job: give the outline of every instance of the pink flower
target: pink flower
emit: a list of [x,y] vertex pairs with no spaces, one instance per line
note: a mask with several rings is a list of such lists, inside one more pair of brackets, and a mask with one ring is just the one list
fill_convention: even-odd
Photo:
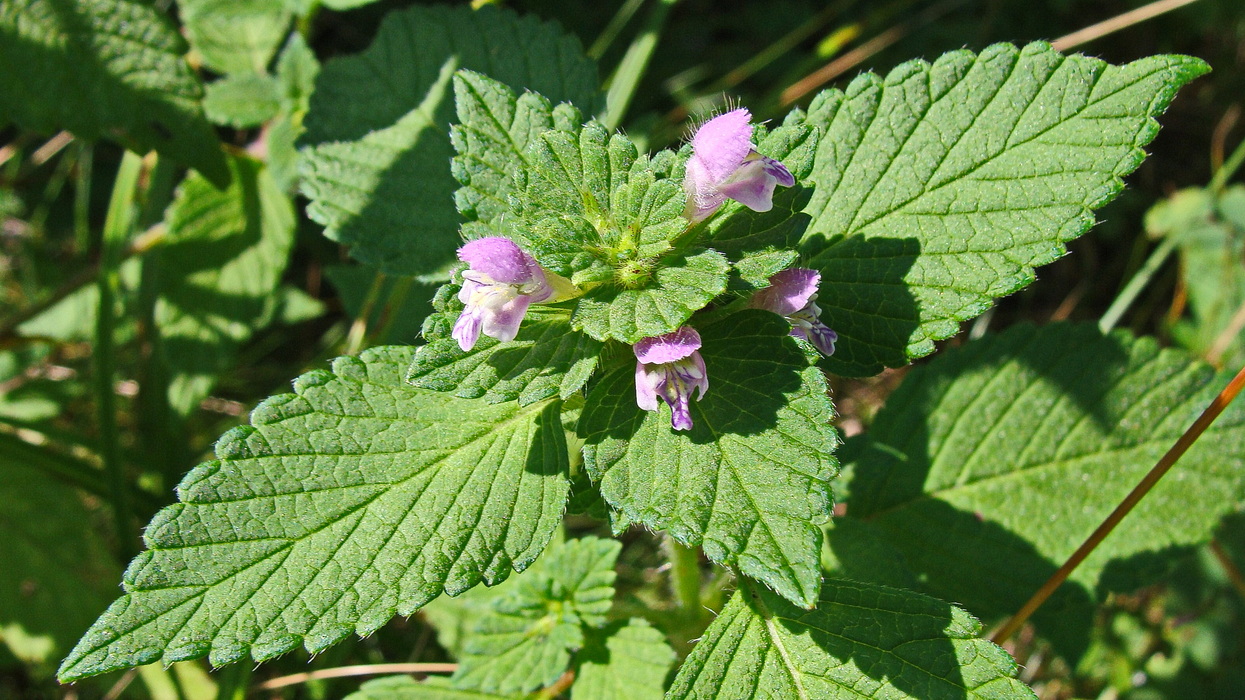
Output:
[[692,154],[686,166],[684,186],[688,199],[685,215],[693,222],[702,221],[716,211],[727,198],[733,199],[758,212],[769,211],[772,207],[772,196],[776,185],[791,187],[796,180],[783,164],[778,161],[759,154],[751,140],[753,132],[749,110],[740,108],[713,118],[700,127],[692,138]]
[[805,268],[791,268],[777,273],[769,278],[770,286],[754,293],[749,302],[751,308],[765,309],[783,316],[792,324],[791,335],[807,340],[826,356],[833,354],[838,334],[820,321],[820,309],[815,303],[820,276],[817,271]]
[[690,430],[693,424],[690,414],[690,399],[694,391],[699,391],[696,397],[699,401],[709,389],[705,364],[698,350],[701,346],[701,338],[693,328],[682,326],[673,332],[660,336],[644,338],[635,344],[634,351],[637,358],[636,379],[636,398],[639,408],[655,412],[658,408],[657,398],[662,398],[672,409],[672,427],[676,430]]
[[468,242],[458,250],[458,258],[470,264],[470,269],[461,272],[463,280],[459,298],[466,306],[453,327],[452,336],[464,351],[470,350],[483,334],[504,342],[513,340],[530,303],[549,300],[555,294],[545,272],[534,259],[511,240],[501,237],[487,237]]

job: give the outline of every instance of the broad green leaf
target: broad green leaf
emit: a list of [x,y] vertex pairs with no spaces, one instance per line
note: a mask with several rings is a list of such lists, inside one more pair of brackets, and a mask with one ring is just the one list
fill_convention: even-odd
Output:
[[519,695],[502,695],[454,688],[446,678],[430,677],[422,681],[417,681],[409,675],[404,675],[377,679],[364,683],[358,691],[346,697],[346,700],[518,700]]
[[182,415],[191,411],[210,391],[220,373],[231,367],[235,351],[256,329],[267,324],[275,308],[273,300],[294,241],[295,215],[289,198],[279,190],[262,164],[241,155],[228,159],[233,178],[228,189],[218,190],[200,176],[191,175],[180,187],[166,217],[169,241],[154,254],[160,280],[155,319],[161,335],[160,353],[171,371],[169,402]]
[[534,561],[560,520],[566,497],[566,446],[557,402],[520,408],[515,402],[495,405],[412,388],[402,380],[414,352],[408,347],[386,347],[335,360],[331,371],[313,371],[295,381],[295,393],[269,398],[252,412],[251,425],[228,432],[217,445],[217,459],[194,469],[177,489],[180,502],[160,512],[144,532],[149,549],[132,562],[124,578],[125,594],[98,620],[60,668],[63,682],[157,660],[165,663],[207,656],[215,666],[250,657],[261,662],[301,645],[315,654],[351,634],[369,635],[396,614],[408,615],[439,594],[458,594],[480,583],[495,584]]
[[108,137],[137,152],[155,151],[196,169],[216,184],[225,185],[228,175],[218,140],[200,107],[201,85],[184,61],[185,44],[166,16],[141,0],[11,0],[0,4],[0,116],[3,123],[12,120],[30,130],[48,132],[63,128],[86,140]]
[[49,674],[49,666],[70,649],[79,634],[108,603],[119,569],[92,525],[92,518],[79,495],[45,471],[44,462],[56,457],[43,454],[48,448],[31,445],[6,434],[0,434],[0,528],[5,533],[0,542],[0,642],[17,658]]
[[191,47],[201,56],[205,67],[222,74],[253,73],[262,74],[286,36],[292,15],[283,0],[182,0],[178,3],[182,20]]
[[589,644],[575,657],[578,665],[576,678],[571,690],[571,700],[661,700],[664,694],[665,679],[675,659],[675,653],[666,642],[663,634],[641,619],[635,617],[629,621],[620,621],[588,636]]
[[516,194],[515,177],[519,170],[530,166],[525,151],[533,138],[543,131],[555,128],[567,130],[577,128],[582,119],[578,110],[565,102],[555,107],[539,93],[526,92],[518,96],[505,84],[474,71],[460,70],[454,77],[455,106],[458,122],[451,128],[451,140],[457,154],[453,159],[453,175],[463,185],[454,193],[458,211],[471,220],[487,222],[511,210],[510,195]]
[[584,56],[578,40],[562,32],[556,25],[489,6],[476,10],[463,6],[416,6],[387,14],[372,45],[364,53],[327,62],[317,79],[306,123],[302,190],[312,200],[307,214],[326,227],[327,236],[349,246],[354,258],[393,274],[411,275],[431,272],[449,261],[460,240],[458,230],[461,219],[454,206],[455,181],[449,166],[454,152],[448,135],[454,115],[451,87],[454,71],[463,68],[481,71],[516,90],[530,89],[555,102],[570,101],[589,109],[597,103],[596,65]]
[[701,401],[692,401],[693,430],[684,432],[672,430],[670,409],[663,404],[657,412],[644,412],[635,405],[634,365],[628,364],[604,376],[589,393],[577,431],[586,441],[585,466],[609,503],[630,519],[653,529],[665,529],[683,544],[700,545],[713,561],[738,568],[745,574],[762,581],[793,602],[806,607],[815,603],[820,577],[821,523],[829,516],[829,483],[837,466],[832,454],[838,440],[829,424],[833,414],[822,373],[809,365],[783,318],[754,309],[736,314],[700,330],[710,389]]
[[958,700],[972,697],[992,700],[1036,698],[1016,677],[1017,665],[1003,649],[979,638],[981,623],[956,606],[909,591],[842,580],[826,580],[816,609],[804,611],[741,579],[740,588],[706,632],[682,666],[667,697],[671,700],[698,698],[726,700],[753,698],[780,698]]
[[644,286],[636,289],[619,288],[612,285],[603,285],[589,292],[578,300],[571,321],[572,326],[599,340],[614,339],[632,344],[645,337],[655,336],[674,331],[695,313],[726,290],[729,265],[721,254],[710,249],[689,255],[664,260]]
[[615,563],[622,546],[618,541],[587,537],[568,541],[550,551],[512,585],[508,595],[493,600],[490,612],[479,617],[464,643],[462,657],[453,679],[456,687],[503,693],[527,692],[552,683],[570,664],[571,652],[584,646],[584,627],[601,627],[612,604]]
[[868,375],[933,352],[935,341],[956,333],[960,323],[985,311],[996,297],[1012,293],[1033,281],[1035,268],[1063,256],[1066,242],[1084,233],[1094,222],[1093,210],[1111,200],[1123,187],[1122,177],[1137,169],[1158,129],[1156,120],[1181,86],[1210,70],[1200,59],[1181,56],[1156,56],[1117,67],[1081,55],[1063,56],[1042,42],[1019,48],[1001,43],[977,54],[962,50],[946,54],[932,64],[913,60],[884,77],[862,74],[843,91],[828,90],[815,97],[803,122],[822,131],[811,179],[815,194],[805,210],[812,218],[801,250],[822,273],[819,302],[823,320],[840,334],[836,352],[824,365],[839,375]]
[[299,33],[292,33],[278,58],[276,71],[280,108],[278,116],[269,127],[266,133],[267,163],[275,181],[286,191],[297,189],[299,153],[296,148],[296,141],[303,131],[302,122],[308,110],[315,79],[319,72],[320,64]]
[[[878,415],[861,448],[854,451],[847,513],[872,525],[873,536],[891,546],[933,594],[958,601],[980,616],[992,618],[1012,613],[1061,565],[1169,448],[1227,381],[1178,350],[1161,351],[1153,340],[1119,333],[1104,337],[1091,325],[1058,324],[1040,328],[1023,325],[949,351],[909,374]],[[1245,404],[1229,408],[1141,504],[1074,572],[1053,603],[1040,609],[1033,620],[1072,658],[1084,649],[1090,601],[1112,590],[1129,591],[1147,583],[1183,549],[1208,541],[1221,517],[1237,508],[1245,495]]]
[[555,396],[565,399],[584,386],[595,368],[602,344],[581,333],[571,330],[568,311],[531,309],[525,317],[514,341],[503,343],[482,336],[471,352],[462,351],[457,342],[446,333],[458,313],[443,314],[444,322],[435,325],[443,332],[434,334],[424,333],[428,343],[418,349],[407,378],[417,387],[441,391],[449,391],[462,398],[482,398],[491,403],[518,400],[522,406]]
[[250,73],[240,73],[227,76],[206,86],[203,107],[208,119],[216,123],[241,128],[247,128],[259,125],[276,115],[281,108],[280,86],[275,78],[266,74]]

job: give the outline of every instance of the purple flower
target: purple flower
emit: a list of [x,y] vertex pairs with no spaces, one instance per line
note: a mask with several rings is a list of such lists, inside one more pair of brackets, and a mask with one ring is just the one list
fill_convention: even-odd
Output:
[[698,350],[701,346],[701,338],[693,328],[682,326],[673,332],[660,336],[644,338],[635,344],[634,351],[637,358],[636,379],[636,398],[639,408],[655,412],[658,408],[657,398],[662,398],[672,409],[672,427],[676,430],[690,430],[693,425],[689,409],[689,402],[694,390],[698,390],[697,401],[709,390],[705,364]]
[[688,199],[685,215],[693,222],[702,221],[716,211],[727,198],[733,199],[758,212],[769,211],[772,207],[772,196],[776,185],[791,187],[796,180],[783,164],[756,151],[751,139],[753,130],[748,109],[740,108],[715,117],[701,126],[692,137],[692,154],[686,166],[684,186]]
[[817,271],[805,268],[791,268],[777,273],[769,278],[770,286],[754,293],[749,302],[751,308],[765,309],[783,316],[792,324],[791,335],[807,340],[826,356],[833,354],[838,334],[820,321],[820,309],[815,303],[820,276]]
[[481,333],[504,342],[514,339],[529,303],[549,300],[556,293],[545,272],[534,259],[511,240],[501,237],[487,237],[468,242],[458,250],[458,257],[471,267],[461,273],[463,280],[459,298],[466,306],[453,327],[452,336],[464,351],[470,350],[478,340]]

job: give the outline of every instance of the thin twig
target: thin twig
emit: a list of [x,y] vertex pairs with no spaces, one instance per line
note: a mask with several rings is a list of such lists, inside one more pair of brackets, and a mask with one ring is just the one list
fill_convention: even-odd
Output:
[[1099,324],[1100,330],[1105,334],[1112,330],[1121,318],[1175,249],[1176,245],[1176,240],[1174,236],[1168,235],[1151,254],[1119,294],[1101,318]]
[[535,697],[546,700],[558,697],[571,687],[575,679],[575,670],[566,670],[554,683],[538,692]]
[[72,142],[74,137],[68,131],[60,131],[31,154],[31,162],[37,166],[41,165],[49,160]]
[[[102,270],[101,264],[97,261],[86,268],[78,272],[47,297],[19,311],[0,325],[0,340],[14,336],[21,325],[33,318],[43,313],[80,289],[97,280]],[[155,225],[134,239],[122,254],[121,260],[147,252],[165,239],[166,233],[163,223]]]
[[1239,119],[1241,112],[1240,104],[1232,104],[1225,112],[1223,116],[1216,125],[1212,133],[1210,156],[1212,172],[1216,172],[1223,166],[1225,155],[1227,138]]
[[289,675],[271,679],[257,686],[257,690],[264,691],[305,683],[314,680],[384,674],[428,674],[453,673],[457,668],[457,664],[449,663],[390,663],[386,664],[356,665],[325,669]]
[[1206,358],[1209,363],[1218,366],[1222,356],[1228,349],[1233,341],[1245,327],[1245,302],[1236,311],[1223,331],[1216,338],[1207,353]]
[[138,672],[137,668],[131,668],[125,672],[103,697],[103,700],[116,700],[124,692],[137,676]]
[[1232,560],[1230,556],[1224,549],[1218,540],[1212,540],[1210,547],[1211,551],[1223,568],[1231,583],[1240,595],[1245,599],[1245,578],[1239,569]]
[[1072,555],[1002,628],[993,635],[992,641],[997,644],[1003,643],[1023,625],[1028,619],[1117,526],[1200,437],[1245,387],[1245,368],[1244,366],[1203,412],[1137,485]]
[[1193,3],[1198,0],[1156,0],[1155,2],[1089,26],[1059,38],[1051,42],[1053,48],[1061,52],[1081,45],[1131,26]]

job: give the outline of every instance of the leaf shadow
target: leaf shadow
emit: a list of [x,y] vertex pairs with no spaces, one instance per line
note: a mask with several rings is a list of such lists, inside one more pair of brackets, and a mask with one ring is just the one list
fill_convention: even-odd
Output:
[[808,266],[820,270],[821,278],[817,303],[821,310],[821,320],[838,334],[835,353],[821,362],[827,370],[837,375],[854,377],[874,375],[887,367],[900,367],[909,363],[908,349],[921,323],[921,310],[906,278],[922,254],[920,241],[915,237],[900,238],[851,236],[829,241],[819,235],[802,243],[799,249]]

